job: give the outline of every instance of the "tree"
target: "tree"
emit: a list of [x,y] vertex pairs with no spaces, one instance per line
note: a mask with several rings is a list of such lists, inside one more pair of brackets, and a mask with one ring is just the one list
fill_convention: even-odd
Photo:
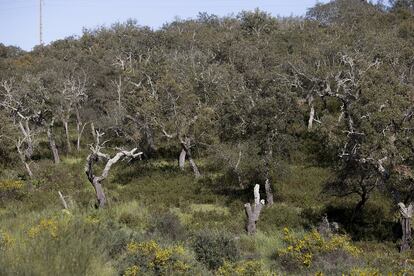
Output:
[[26,170],[29,177],[33,177],[33,173],[30,167],[31,159],[34,152],[35,142],[34,137],[42,120],[42,96],[44,92],[38,78],[30,74],[26,74],[18,79],[11,78],[7,80],[2,80],[1,85],[1,97],[0,104],[7,113],[9,118],[13,123],[16,129],[19,134],[12,138],[14,141],[19,157]]
[[[116,163],[121,160],[132,159],[142,155],[142,152],[135,152],[138,150],[135,148],[129,151],[121,149],[112,157],[109,155],[101,152],[105,143],[100,141],[100,138],[105,134],[97,131],[96,136],[96,143],[90,147],[91,152],[86,159],[85,172],[89,180],[93,187],[94,187],[98,203],[96,206],[102,209],[105,205],[107,200],[102,186],[102,182],[107,178],[110,170],[112,166]],[[94,174],[94,164],[101,160],[106,161],[106,164],[100,176]]]

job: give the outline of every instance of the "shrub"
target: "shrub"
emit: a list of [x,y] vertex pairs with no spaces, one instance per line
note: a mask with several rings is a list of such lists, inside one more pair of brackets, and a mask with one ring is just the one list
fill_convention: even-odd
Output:
[[100,228],[100,226],[87,224],[82,220],[69,214],[59,214],[59,215],[40,218],[37,222],[28,227],[23,227],[15,233],[13,237],[14,241],[4,250],[1,252],[0,261],[0,275],[89,275],[93,274],[98,275],[113,275],[113,270],[110,265],[106,255],[102,253],[106,245],[103,241],[107,240]]
[[295,264],[298,266],[310,267],[316,256],[320,257],[321,256],[329,257],[330,254],[334,254],[340,252],[348,256],[356,257],[360,255],[362,251],[358,248],[351,244],[350,237],[343,235],[333,235],[329,238],[324,238],[315,230],[305,234],[302,238],[295,237],[289,229],[285,227],[284,232],[284,241],[286,245],[284,248],[278,250],[277,254],[285,264]]
[[297,209],[282,203],[275,203],[269,208],[264,208],[261,214],[260,219],[258,226],[260,230],[264,231],[269,232],[278,228],[280,229],[286,227],[295,228],[299,228],[303,225],[303,220],[300,215]]
[[14,240],[10,234],[6,232],[0,230],[0,251],[9,248],[14,242]]
[[253,260],[246,260],[248,261],[243,261],[236,263],[234,263],[224,262],[223,266],[221,266],[218,270],[216,275],[219,276],[231,276],[235,275],[240,276],[261,276],[270,275],[270,273],[264,270],[263,267],[263,263],[259,261]]
[[225,261],[234,261],[238,260],[240,255],[234,239],[225,233],[221,232],[215,232],[201,231],[195,235],[195,237],[192,246],[196,254],[196,259],[206,265],[210,269],[216,269],[223,265]]
[[9,179],[11,180],[4,180],[0,181],[0,201],[11,200],[9,199],[17,200],[21,200],[24,196],[25,195],[24,190],[24,185],[22,181],[18,180],[13,180]]
[[167,238],[171,240],[183,240],[186,235],[186,231],[179,219],[176,215],[168,212],[163,214],[160,216],[154,216],[154,220],[152,226],[151,224],[150,230],[152,233],[159,234],[163,237]]
[[176,246],[160,246],[156,241],[152,240],[138,243],[134,241],[129,242],[125,249],[125,255],[121,263],[120,268],[121,272],[125,275],[140,275],[148,273],[159,275],[167,275],[185,273],[190,273],[191,269],[191,262],[188,253],[184,247],[180,245]]

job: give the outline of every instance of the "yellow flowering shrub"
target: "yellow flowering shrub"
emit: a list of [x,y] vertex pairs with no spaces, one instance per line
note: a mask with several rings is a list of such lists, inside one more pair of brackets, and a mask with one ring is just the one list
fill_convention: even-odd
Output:
[[0,192],[10,191],[15,190],[19,190],[23,188],[23,182],[19,180],[3,180],[1,181],[0,182]]
[[99,219],[93,216],[89,215],[85,217],[85,223],[94,225],[99,223]]
[[378,276],[382,275],[378,269],[370,268],[355,268],[351,271],[350,275],[353,276]]
[[125,273],[123,274],[126,276],[137,276],[139,275],[139,271],[140,271],[139,267],[135,265],[132,266],[126,269]]
[[0,250],[2,250],[7,248],[11,246],[14,242],[14,240],[11,235],[6,232],[0,230]]
[[34,238],[41,234],[45,233],[49,235],[53,238],[56,238],[58,235],[58,221],[54,219],[41,219],[39,223],[28,230],[28,234],[30,238]]
[[254,260],[246,260],[248,261],[243,261],[236,263],[232,263],[225,261],[223,265],[217,271],[216,275],[219,276],[231,276],[235,275],[240,276],[257,276],[255,275],[261,276],[270,275],[270,273],[263,270],[263,266],[262,262]]
[[183,273],[188,271],[191,267],[186,262],[182,260],[186,253],[184,247],[180,245],[176,246],[164,247],[160,246],[155,240],[138,243],[133,241],[126,245],[127,262],[129,263],[129,267],[125,270],[124,275],[134,275],[140,271],[148,271],[155,272],[158,274],[167,274],[172,271]]
[[24,194],[23,192],[24,184],[22,181],[18,180],[4,180],[0,181],[0,199],[17,199],[21,198]]
[[307,267],[311,265],[315,254],[320,254],[333,252],[337,250],[341,250],[355,257],[361,254],[361,250],[352,244],[350,238],[344,235],[333,235],[329,238],[325,238],[320,235],[320,233],[315,230],[305,234],[303,237],[299,238],[293,235],[293,233],[288,228],[284,228],[284,240],[286,247],[278,250],[277,255],[280,256],[289,258]]

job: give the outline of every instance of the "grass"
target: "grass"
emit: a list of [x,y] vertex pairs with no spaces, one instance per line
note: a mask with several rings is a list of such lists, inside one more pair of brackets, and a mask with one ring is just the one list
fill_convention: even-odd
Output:
[[[253,201],[251,189],[243,190],[226,186],[219,172],[214,171],[206,159],[199,163],[205,176],[198,180],[193,177],[188,167],[183,172],[178,169],[175,160],[139,161],[128,164],[122,163],[115,164],[103,185],[109,200],[107,209],[99,210],[94,209],[95,198],[94,191],[84,174],[84,152],[76,155],[62,156],[62,164],[54,165],[48,160],[37,161],[35,178],[32,182],[35,187],[33,191],[23,190],[24,196],[16,200],[6,199],[0,207],[0,230],[10,236],[13,241],[7,248],[2,248],[0,239],[0,275],[119,275],[119,268],[125,257],[126,244],[132,240],[142,241],[155,240],[167,247],[179,243],[189,252],[190,263],[199,269],[202,276],[212,274],[194,258],[191,244],[194,236],[201,231],[214,231],[229,234],[236,240],[243,260],[257,260],[263,263],[265,270],[280,274],[287,274],[274,254],[284,245],[283,228],[287,227],[299,235],[316,226],[323,211],[332,210],[340,215],[346,213],[342,208],[353,203],[356,199],[320,198],[323,185],[330,175],[330,171],[325,168],[306,165],[289,165],[289,174],[274,181],[275,205],[263,209],[258,225],[258,233],[254,236],[245,235],[245,222],[244,203]],[[372,235],[371,241],[359,241],[354,243],[365,252],[356,267],[362,269],[378,268],[382,272],[398,273],[403,268],[412,269],[413,253],[399,254],[394,242],[378,242],[378,235],[370,230],[387,233],[394,217],[392,212],[385,211],[391,205],[379,194],[375,194],[367,206],[367,214],[383,221],[366,221],[356,233]],[[30,238],[28,232],[43,219],[55,220],[59,228],[57,237],[51,237],[44,228],[43,234]],[[75,203],[69,214],[63,212],[57,190],[70,198]],[[0,179],[14,179],[19,175],[8,171]],[[342,267],[335,267],[332,271],[340,271]]]

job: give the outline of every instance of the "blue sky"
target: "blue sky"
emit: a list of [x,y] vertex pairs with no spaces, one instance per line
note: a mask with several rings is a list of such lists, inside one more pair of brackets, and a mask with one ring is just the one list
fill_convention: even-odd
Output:
[[[206,12],[221,15],[237,14],[240,10],[251,10],[257,7],[276,16],[304,15],[307,9],[315,5],[318,0],[149,0],[145,1],[135,0],[43,0],[43,36],[45,43],[73,35],[80,35],[83,27],[92,28],[103,25],[109,26],[116,22],[123,22],[130,18],[136,19],[140,25],[146,25],[156,29],[166,22],[170,22],[177,16],[183,19],[196,17],[199,12]],[[17,46],[29,50],[39,42],[39,0],[0,0],[0,43]],[[318,2],[328,2],[322,0]]]

